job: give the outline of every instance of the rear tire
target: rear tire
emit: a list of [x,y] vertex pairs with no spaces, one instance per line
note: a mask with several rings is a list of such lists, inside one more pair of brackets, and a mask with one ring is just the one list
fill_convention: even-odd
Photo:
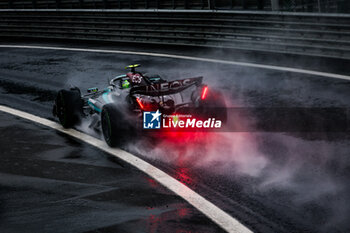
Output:
[[111,147],[121,146],[123,144],[132,136],[132,129],[131,125],[127,119],[126,120],[125,114],[121,111],[113,104],[108,104],[103,107],[101,115],[101,125],[104,138],[107,144]]
[[56,98],[55,104],[54,111],[56,111],[56,114],[61,124],[64,128],[69,128],[73,126],[78,123],[83,115],[83,103],[79,89],[75,88],[77,89],[65,90],[60,90]]
[[205,117],[211,117],[220,120],[224,123],[228,122],[227,121],[227,109],[223,94],[220,92],[212,90],[210,90],[206,99],[204,100],[200,100],[200,102],[199,106],[200,110]]

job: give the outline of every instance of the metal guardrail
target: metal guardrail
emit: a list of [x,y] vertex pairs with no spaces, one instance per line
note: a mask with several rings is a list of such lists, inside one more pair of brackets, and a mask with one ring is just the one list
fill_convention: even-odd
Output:
[[112,11],[92,10],[79,11],[75,10],[42,10],[38,11],[28,10],[2,10],[0,16],[0,38],[39,38],[118,42],[131,43],[193,46],[242,50],[330,57],[350,59],[350,15],[286,13],[279,14],[256,12],[189,11],[116,10]]
[[223,10],[265,10],[297,12],[311,12],[334,13],[350,13],[350,1],[346,0],[180,0],[99,0],[0,0],[0,9],[82,9],[200,9]]

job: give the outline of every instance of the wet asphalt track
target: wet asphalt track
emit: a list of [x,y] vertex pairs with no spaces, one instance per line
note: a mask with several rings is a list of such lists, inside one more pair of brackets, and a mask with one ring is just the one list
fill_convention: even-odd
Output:
[[[350,177],[349,134],[344,132],[332,133],[242,133],[238,132],[200,137],[191,141],[180,139],[179,143],[159,142],[157,146],[141,143],[126,145],[127,149],[172,175],[257,232],[349,232],[350,208],[348,204],[350,192],[348,182]],[[6,162],[1,165],[1,219],[0,226],[7,230],[19,230],[32,221],[30,231],[35,232],[43,225],[51,232],[60,232],[60,226],[79,232],[90,231],[105,227],[114,227],[121,231],[133,232],[146,231],[218,231],[217,227],[178,198],[160,187],[154,188],[146,176],[119,162],[111,162],[102,152],[41,127],[1,114],[1,149],[7,152],[0,155]],[[21,49],[2,49],[0,60],[0,103],[44,117],[51,118],[51,107],[56,90],[75,84],[83,89],[95,86],[103,88],[109,78],[125,72],[124,65],[141,62],[143,71],[157,73],[170,79],[203,75],[208,83],[225,91],[232,106],[247,107],[350,107],[350,82],[292,73],[199,62],[141,56]],[[146,191],[149,195],[130,200],[123,199],[118,191],[113,192],[114,187],[137,193]],[[80,172],[87,169],[96,169],[96,175]],[[90,192],[102,192],[96,199],[90,198]],[[38,148],[37,141],[43,142],[40,138],[45,138],[45,147]],[[89,185],[85,186],[76,180],[80,176]],[[149,219],[151,215],[158,220],[155,227]],[[55,187],[56,182],[61,183],[68,190]],[[342,66],[328,68],[342,72]],[[124,208],[130,217],[122,219]],[[152,206],[148,201],[154,201],[156,208],[149,210]],[[186,212],[183,220],[177,212]],[[61,171],[52,173],[52,167]],[[64,200],[73,198],[73,204]],[[163,206],[172,205],[171,211]],[[65,180],[75,184],[64,184]],[[51,218],[59,217],[52,223]],[[168,217],[162,218],[164,211]],[[57,201],[64,203],[56,206]],[[37,210],[30,207],[37,206]]]
[[1,218],[0,225],[1,232],[127,232],[180,232],[197,230],[202,231],[217,232],[221,229],[178,196],[172,193],[152,179],[127,164],[112,157],[92,147],[47,128],[19,118],[0,112],[1,145],[0,184],[0,214]]

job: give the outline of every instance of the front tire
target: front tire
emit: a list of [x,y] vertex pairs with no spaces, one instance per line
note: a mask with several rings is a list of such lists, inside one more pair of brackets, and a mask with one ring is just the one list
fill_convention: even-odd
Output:
[[82,115],[83,109],[83,103],[79,89],[75,88],[77,89],[65,90],[60,90],[56,98],[54,110],[61,124],[64,128],[69,128],[73,126],[79,122],[83,114]]

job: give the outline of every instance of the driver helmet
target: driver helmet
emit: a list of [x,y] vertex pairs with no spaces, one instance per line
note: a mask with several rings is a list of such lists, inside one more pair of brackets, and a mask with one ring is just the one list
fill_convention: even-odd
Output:
[[122,88],[125,89],[130,87],[130,82],[128,80],[124,80],[122,83]]

